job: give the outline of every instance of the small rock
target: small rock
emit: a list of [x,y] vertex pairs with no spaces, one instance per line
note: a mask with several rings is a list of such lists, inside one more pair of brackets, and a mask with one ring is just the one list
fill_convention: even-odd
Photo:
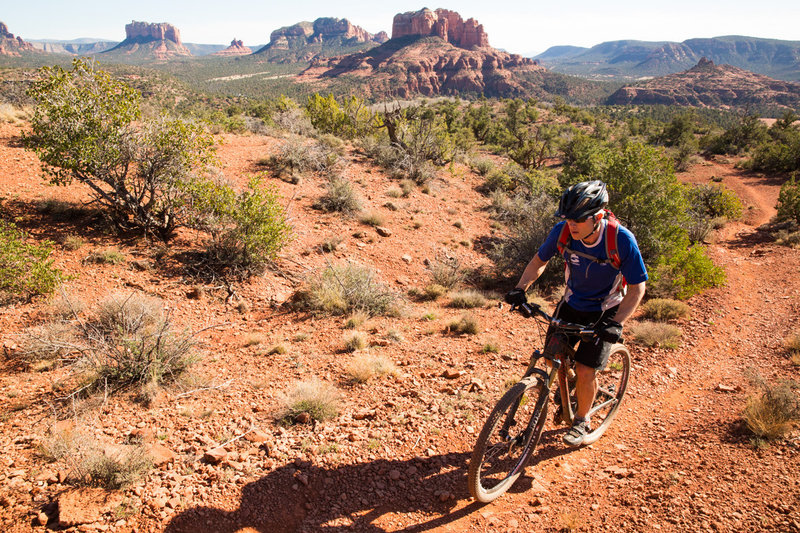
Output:
[[466,373],[463,371],[459,371],[450,369],[446,369],[441,375],[441,376],[446,378],[447,379],[457,379]]
[[210,450],[206,451],[203,457],[204,461],[210,464],[218,464],[227,457],[227,453],[224,448],[218,447]]
[[413,260],[413,259],[410,255],[406,254],[401,257],[401,258],[405,263],[410,264]]
[[721,384],[718,384],[715,390],[719,392],[727,392],[725,393],[736,392],[739,388],[740,387],[720,383]]
[[167,507],[171,509],[176,509],[180,504],[180,500],[178,497],[174,497],[169,499],[166,503],[166,507]]
[[260,429],[254,429],[246,434],[244,438],[250,442],[260,444],[266,442],[270,440],[270,435],[264,431]]
[[399,480],[401,476],[401,474],[399,470],[394,469],[389,472],[389,478],[394,481]]
[[295,421],[298,423],[303,424],[309,423],[311,419],[309,413],[305,412],[301,412],[295,417]]
[[376,229],[377,234],[383,237],[389,237],[392,235],[392,231],[388,228],[381,226],[376,226],[375,231]]
[[49,518],[48,517],[45,513],[40,511],[37,516],[36,521],[37,524],[42,526],[46,526],[48,522]]
[[152,460],[155,466],[161,466],[167,464],[174,463],[176,456],[174,452],[163,445],[159,443],[153,443],[147,447],[147,453]]

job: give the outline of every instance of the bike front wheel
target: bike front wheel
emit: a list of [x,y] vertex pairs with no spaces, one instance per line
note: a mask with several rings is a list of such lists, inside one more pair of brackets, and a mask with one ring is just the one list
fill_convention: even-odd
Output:
[[504,394],[491,413],[480,433],[470,460],[468,476],[468,482],[470,493],[475,499],[483,503],[491,502],[506,491],[517,479],[522,472],[533,450],[539,442],[546,418],[548,405],[549,391],[541,385],[538,377],[529,377],[515,384]]

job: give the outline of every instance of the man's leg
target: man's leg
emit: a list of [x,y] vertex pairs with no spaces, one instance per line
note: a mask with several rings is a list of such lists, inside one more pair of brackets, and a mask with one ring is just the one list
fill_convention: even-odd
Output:
[[577,378],[575,392],[576,390],[577,402],[578,406],[575,414],[577,417],[585,419],[594,401],[598,387],[596,376],[596,370],[580,363],[576,363],[576,370]]

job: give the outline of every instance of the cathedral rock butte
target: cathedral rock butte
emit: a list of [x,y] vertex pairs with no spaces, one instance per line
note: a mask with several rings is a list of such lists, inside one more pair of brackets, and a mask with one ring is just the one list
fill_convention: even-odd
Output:
[[464,21],[460,15],[456,12],[444,9],[438,9],[434,11],[424,8],[416,12],[399,13],[394,17],[392,29],[392,39],[408,36],[437,36],[450,43],[460,48],[471,49],[477,47],[489,47],[488,37],[484,30],[482,25],[472,18]]

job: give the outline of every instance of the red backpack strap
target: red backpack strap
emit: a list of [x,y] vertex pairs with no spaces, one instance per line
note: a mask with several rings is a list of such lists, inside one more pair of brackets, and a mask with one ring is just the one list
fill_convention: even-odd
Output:
[[565,250],[569,249],[568,245],[571,239],[568,224],[565,222],[563,226],[557,242],[557,247],[559,254],[564,255]]
[[618,249],[617,240],[618,242],[619,223],[615,216],[608,210],[606,215],[607,219],[605,239],[606,255],[612,266],[618,270],[621,270],[621,260]]

